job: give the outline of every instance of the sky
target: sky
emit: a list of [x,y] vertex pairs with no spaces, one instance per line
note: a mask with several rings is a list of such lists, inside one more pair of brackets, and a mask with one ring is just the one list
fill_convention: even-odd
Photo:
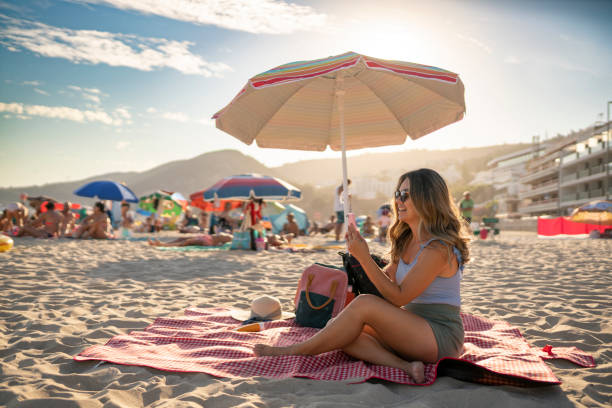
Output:
[[467,114],[463,120],[405,145],[352,151],[349,155],[416,149],[445,149],[531,141],[532,136],[550,137],[584,128],[605,117],[607,102],[612,99],[612,1],[386,1],[199,0],[0,0],[0,187],[36,185],[74,180],[114,171],[143,171],[169,161],[190,158],[209,151],[236,149],[271,167],[304,159],[339,157],[338,152],[307,152],[258,148],[255,144],[248,146],[216,128],[210,117],[231,100],[251,76],[292,61],[321,58],[352,51],[379,58],[413,62],[440,67],[459,74],[465,86]]

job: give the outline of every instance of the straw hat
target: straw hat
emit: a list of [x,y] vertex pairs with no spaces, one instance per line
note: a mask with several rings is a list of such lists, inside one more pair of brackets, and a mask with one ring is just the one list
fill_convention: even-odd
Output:
[[244,321],[253,319],[262,321],[267,320],[282,320],[296,317],[293,313],[282,311],[282,307],[280,301],[275,297],[267,295],[263,295],[252,300],[250,310],[240,310],[236,309],[232,310],[230,314],[232,318],[240,321]]

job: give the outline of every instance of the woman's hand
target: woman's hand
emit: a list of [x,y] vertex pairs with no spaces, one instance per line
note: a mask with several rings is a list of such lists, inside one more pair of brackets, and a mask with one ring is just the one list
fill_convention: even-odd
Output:
[[347,247],[351,255],[353,255],[361,264],[362,260],[367,260],[369,256],[369,248],[367,243],[361,235],[354,224],[349,223],[348,226],[347,232],[345,236],[347,243]]

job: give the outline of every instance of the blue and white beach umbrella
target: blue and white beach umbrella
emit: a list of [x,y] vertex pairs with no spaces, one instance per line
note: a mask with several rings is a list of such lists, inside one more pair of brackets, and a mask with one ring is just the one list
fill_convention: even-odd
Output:
[[93,198],[96,197],[102,200],[123,201],[135,203],[138,203],[138,198],[129,188],[119,183],[111,181],[95,181],[87,184],[74,191],[74,195]]

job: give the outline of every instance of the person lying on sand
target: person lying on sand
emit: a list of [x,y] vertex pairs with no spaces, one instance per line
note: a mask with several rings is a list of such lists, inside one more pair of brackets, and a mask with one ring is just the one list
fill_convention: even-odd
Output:
[[214,235],[206,234],[201,234],[194,237],[180,238],[170,242],[164,243],[158,240],[149,239],[148,241],[149,245],[159,247],[173,247],[196,246],[219,246],[232,241],[233,235],[225,233],[219,233]]
[[254,354],[258,356],[281,355],[315,355],[339,349],[354,357],[375,364],[403,369],[416,382],[424,382],[424,362],[433,363],[444,357],[459,357],[462,352],[464,333],[460,312],[460,281],[464,264],[469,260],[468,236],[456,205],[450,201],[447,185],[440,175],[431,169],[421,169],[403,174],[399,179],[393,205],[396,216],[390,231],[391,245],[391,261],[385,269],[380,269],[370,256],[368,245],[354,225],[350,225],[345,237],[350,252],[363,267],[367,276],[385,298],[363,293],[357,297],[322,329],[308,340],[288,346],[254,345]]
[[63,221],[63,217],[59,212],[55,211],[55,204],[52,202],[48,202],[45,206],[47,210],[46,212],[41,214],[36,220],[20,229],[17,236],[32,236],[38,238],[49,238],[58,236],[60,231],[60,225]]
[[94,213],[84,218],[80,226],[73,235],[74,238],[83,238],[106,239],[111,238],[112,235],[109,230],[110,226],[110,221],[105,211],[105,205],[101,202],[96,202],[94,206]]

